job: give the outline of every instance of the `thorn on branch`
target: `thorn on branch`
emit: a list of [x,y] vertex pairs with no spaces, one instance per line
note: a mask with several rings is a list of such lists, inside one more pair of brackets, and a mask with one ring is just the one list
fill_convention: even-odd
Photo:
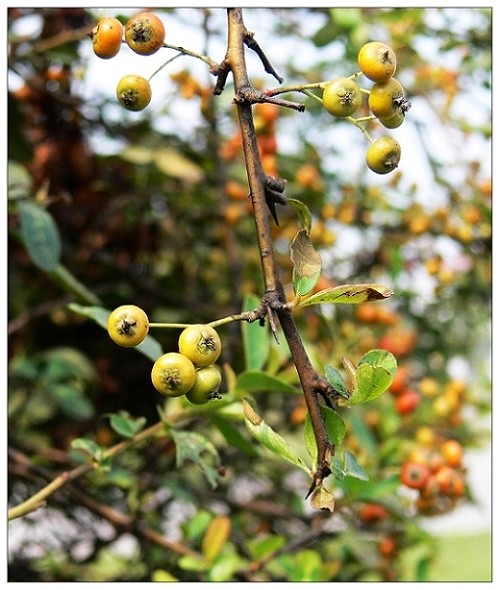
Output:
[[252,32],[246,31],[245,35],[244,40],[245,45],[250,49],[256,52],[261,61],[265,71],[271,75],[281,84],[285,80],[280,76],[278,75],[274,68],[271,64],[269,60],[259,45],[256,41]]
[[279,346],[280,342],[278,334],[278,330],[275,317],[274,312],[272,308],[268,306],[268,313],[270,328],[276,343]]
[[[325,457],[320,463],[317,468],[314,474],[312,483],[304,499],[306,499],[322,484],[323,480],[331,474],[331,470],[329,462],[329,458]],[[334,454],[334,446],[328,443],[328,453],[325,453],[330,456]]]
[[217,80],[213,90],[213,95],[216,96],[220,95],[223,91],[230,71],[230,68],[228,63],[225,59],[218,67],[217,69],[211,69],[211,73],[217,76]]
[[276,209],[276,204],[284,205],[287,203],[286,198],[283,193],[286,185],[285,181],[271,176],[265,176],[264,188],[266,203],[273,218],[277,226],[279,226],[279,222]]

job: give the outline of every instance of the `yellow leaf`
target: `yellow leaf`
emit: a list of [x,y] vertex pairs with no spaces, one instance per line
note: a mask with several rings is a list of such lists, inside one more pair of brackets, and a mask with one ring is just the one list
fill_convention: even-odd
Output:
[[211,522],[206,531],[202,540],[201,547],[203,555],[208,562],[212,562],[219,555],[228,539],[231,532],[231,521],[229,517],[224,515],[217,515]]
[[160,171],[169,176],[181,179],[188,183],[196,184],[202,181],[204,176],[203,170],[200,166],[177,151],[170,148],[162,148],[155,151],[153,155],[154,162]]

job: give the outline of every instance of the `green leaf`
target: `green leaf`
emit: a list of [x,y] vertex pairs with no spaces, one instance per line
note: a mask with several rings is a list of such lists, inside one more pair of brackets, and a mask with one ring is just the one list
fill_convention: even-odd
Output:
[[325,426],[330,442],[336,445],[340,444],[345,437],[346,431],[346,426],[344,421],[340,415],[334,410],[326,406],[321,406],[321,414],[322,414]]
[[179,580],[169,572],[167,570],[163,569],[157,569],[152,572],[152,581],[155,582],[178,582]]
[[317,444],[312,425],[311,419],[309,413],[307,413],[305,418],[304,429],[304,436],[305,446],[308,453],[312,460],[313,464],[316,464],[318,453]]
[[399,474],[385,477],[380,480],[367,482],[367,480],[361,480],[353,478],[346,479],[342,486],[348,495],[355,496],[358,500],[365,501],[372,501],[374,500],[382,502],[387,506],[390,506],[392,511],[395,511],[394,504],[391,499],[401,486]]
[[344,459],[343,469],[344,475],[352,477],[364,481],[368,481],[369,479],[368,475],[364,469],[357,461],[355,456],[349,451],[345,451],[343,459]]
[[341,374],[333,367],[329,365],[325,365],[325,375],[327,380],[337,392],[343,395],[346,399],[350,397],[350,393]]
[[318,582],[323,581],[323,560],[318,552],[309,549],[298,552],[295,556],[293,570],[290,577],[290,581],[295,582]]
[[251,444],[230,421],[218,414],[212,414],[210,417],[216,426],[229,444],[252,456],[256,455],[255,446]]
[[238,376],[236,384],[236,388],[247,392],[257,392],[262,391],[277,392],[299,394],[300,390],[296,387],[278,378],[261,371],[245,371]]
[[356,375],[357,386],[352,395],[350,403],[354,405],[368,402],[374,400],[387,390],[392,382],[392,378],[388,371],[382,367],[365,364],[357,366]]
[[311,471],[304,463],[294,452],[286,441],[267,424],[257,413],[248,401],[243,399],[243,407],[245,419],[245,423],[250,433],[262,444],[269,450],[283,459],[301,468],[310,476]]
[[375,349],[368,352],[361,358],[355,371],[355,377],[356,385],[350,401],[353,404],[359,404],[368,402],[376,398],[386,391],[392,382],[397,370],[397,362],[393,354],[386,350],[380,349]]
[[306,230],[302,229],[296,235],[292,241],[290,248],[290,255],[293,265],[293,285],[296,296],[301,297],[310,292],[316,284],[321,274],[322,268],[322,262],[321,257],[312,245],[309,234]]
[[98,461],[101,460],[103,451],[101,447],[94,441],[90,439],[86,438],[75,438],[71,443],[71,448],[75,450],[79,450],[84,452],[89,455],[94,459]]
[[60,409],[69,417],[78,420],[86,420],[90,418],[94,415],[94,408],[91,402],[77,389],[71,386],[63,384],[55,384],[51,386],[50,391],[55,398]]
[[237,554],[233,552],[229,553],[225,552],[216,558],[210,568],[207,574],[207,578],[209,582],[220,582],[233,581],[235,572],[242,566],[242,558]]
[[[241,323],[243,345],[246,365],[247,369],[256,370],[262,369],[269,355],[270,346],[269,329],[267,325],[261,326],[258,321]],[[243,311],[251,311],[260,306],[261,302],[260,298],[253,294],[246,295],[243,305]]]
[[32,180],[30,175],[25,167],[17,162],[11,160],[8,163],[8,186],[7,193],[9,199],[15,199],[24,198],[30,196],[32,192]]
[[207,510],[201,509],[185,524],[182,526],[186,539],[190,541],[196,541],[200,539],[204,533],[210,523],[213,519],[213,514]]
[[[346,426],[341,416],[334,410],[326,406],[321,406],[320,410],[330,442],[335,445],[340,444],[345,437],[346,431]],[[306,449],[315,464],[317,457],[317,445],[311,420],[309,413],[306,416],[304,430],[304,436]]]
[[299,223],[302,229],[304,229],[309,235],[311,230],[312,224],[312,215],[308,207],[301,201],[297,199],[292,198],[288,198],[286,203],[294,207],[297,213]]
[[87,357],[75,348],[67,347],[56,347],[44,353],[43,357],[46,362],[46,367],[44,371],[44,379],[53,382],[71,381],[73,384],[77,379],[79,383],[92,383],[96,381],[97,376],[95,367]]
[[378,449],[378,444],[375,436],[362,417],[353,412],[350,416],[350,424],[353,432],[362,447],[366,449],[370,455],[376,456]]
[[260,540],[251,539],[248,541],[247,548],[253,559],[259,560],[264,559],[271,555],[281,548],[286,543],[286,538],[281,535],[272,535]]
[[396,374],[397,370],[397,361],[392,353],[384,349],[373,349],[363,355],[357,365],[368,364],[384,368],[393,378]]
[[320,291],[301,301],[298,307],[328,303],[337,304],[359,304],[368,301],[373,301],[385,299],[393,295],[393,291],[385,286],[377,284],[348,284],[328,288]]
[[[104,329],[107,330],[107,323],[110,312],[110,310],[97,306],[84,306],[74,303],[68,305],[69,309],[78,314],[89,318],[93,320]],[[148,334],[142,343],[135,347],[135,349],[154,362],[161,356],[163,352],[161,346],[157,340]]]
[[209,567],[209,564],[203,559],[199,557],[189,555],[185,555],[180,558],[178,562],[178,566],[185,571],[202,572],[206,571]]
[[61,255],[61,241],[59,232],[56,224],[52,216],[46,209],[34,202],[25,200],[17,202],[20,224],[20,233],[24,244],[34,264],[43,270],[47,272],[53,271],[59,264]]
[[389,252],[389,266],[390,276],[395,281],[404,269],[405,265],[405,258],[399,245],[393,245]]
[[118,414],[110,414],[110,424],[113,430],[125,438],[131,438],[141,431],[147,419],[143,417],[135,418],[130,417],[125,411]]
[[[187,461],[193,461],[199,467],[213,489],[217,487],[217,467],[220,463],[219,455],[216,448],[208,438],[201,434],[196,432],[179,431],[174,429],[170,432],[176,446],[176,462],[178,469]],[[208,456],[212,460],[210,464],[205,457]]]
[[339,33],[338,27],[332,26],[331,22],[326,22],[328,23],[318,30],[312,37],[312,41],[316,47],[322,47],[336,40]]

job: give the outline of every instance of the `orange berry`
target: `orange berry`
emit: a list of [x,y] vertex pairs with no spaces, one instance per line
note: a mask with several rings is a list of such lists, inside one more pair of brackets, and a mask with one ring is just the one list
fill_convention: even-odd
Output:
[[460,483],[461,474],[448,465],[444,465],[435,473],[435,477],[439,485],[439,488],[442,493],[448,496],[460,495],[455,492],[462,490]]
[[413,349],[417,340],[417,334],[413,329],[396,327],[386,332],[379,340],[379,347],[389,351],[397,357],[409,354]]
[[377,321],[378,314],[377,313],[377,308],[375,304],[370,302],[365,302],[357,306],[356,315],[359,320],[365,323],[373,323]]
[[453,439],[449,439],[444,442],[441,447],[441,453],[447,465],[451,467],[460,467],[462,463],[463,455],[463,448],[461,444],[457,441]]
[[365,523],[369,523],[386,519],[388,517],[388,513],[387,509],[383,506],[379,504],[373,503],[365,503],[359,511],[359,519]]
[[400,395],[406,390],[410,380],[411,375],[407,367],[403,366],[399,366],[397,369],[396,374],[389,388],[390,392],[396,395]]
[[397,543],[394,537],[386,536],[379,541],[378,545],[378,549],[380,554],[388,557],[392,556],[396,553],[397,549]]
[[420,395],[417,391],[408,389],[397,397],[395,401],[395,407],[397,412],[401,415],[405,415],[410,413],[414,411],[420,402]]

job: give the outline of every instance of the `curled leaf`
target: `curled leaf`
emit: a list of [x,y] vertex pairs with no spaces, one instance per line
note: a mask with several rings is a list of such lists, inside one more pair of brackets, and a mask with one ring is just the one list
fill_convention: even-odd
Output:
[[297,199],[292,198],[288,198],[287,203],[295,208],[298,218],[301,227],[309,234],[311,230],[312,222],[312,215],[308,207],[301,201]]
[[308,233],[305,229],[301,229],[296,235],[292,241],[290,248],[291,252],[290,255],[293,265],[293,284],[295,294],[300,297],[310,292],[316,284],[321,274],[322,268],[322,262],[321,257],[312,244]]
[[332,493],[327,490],[320,484],[316,487],[312,493],[310,501],[312,508],[320,510],[326,510],[332,512],[334,511],[335,503]]
[[385,299],[393,295],[393,291],[384,285],[374,284],[348,284],[328,288],[320,291],[301,301],[298,307],[328,303],[336,304],[340,303],[345,304],[359,304],[368,301],[375,301]]

